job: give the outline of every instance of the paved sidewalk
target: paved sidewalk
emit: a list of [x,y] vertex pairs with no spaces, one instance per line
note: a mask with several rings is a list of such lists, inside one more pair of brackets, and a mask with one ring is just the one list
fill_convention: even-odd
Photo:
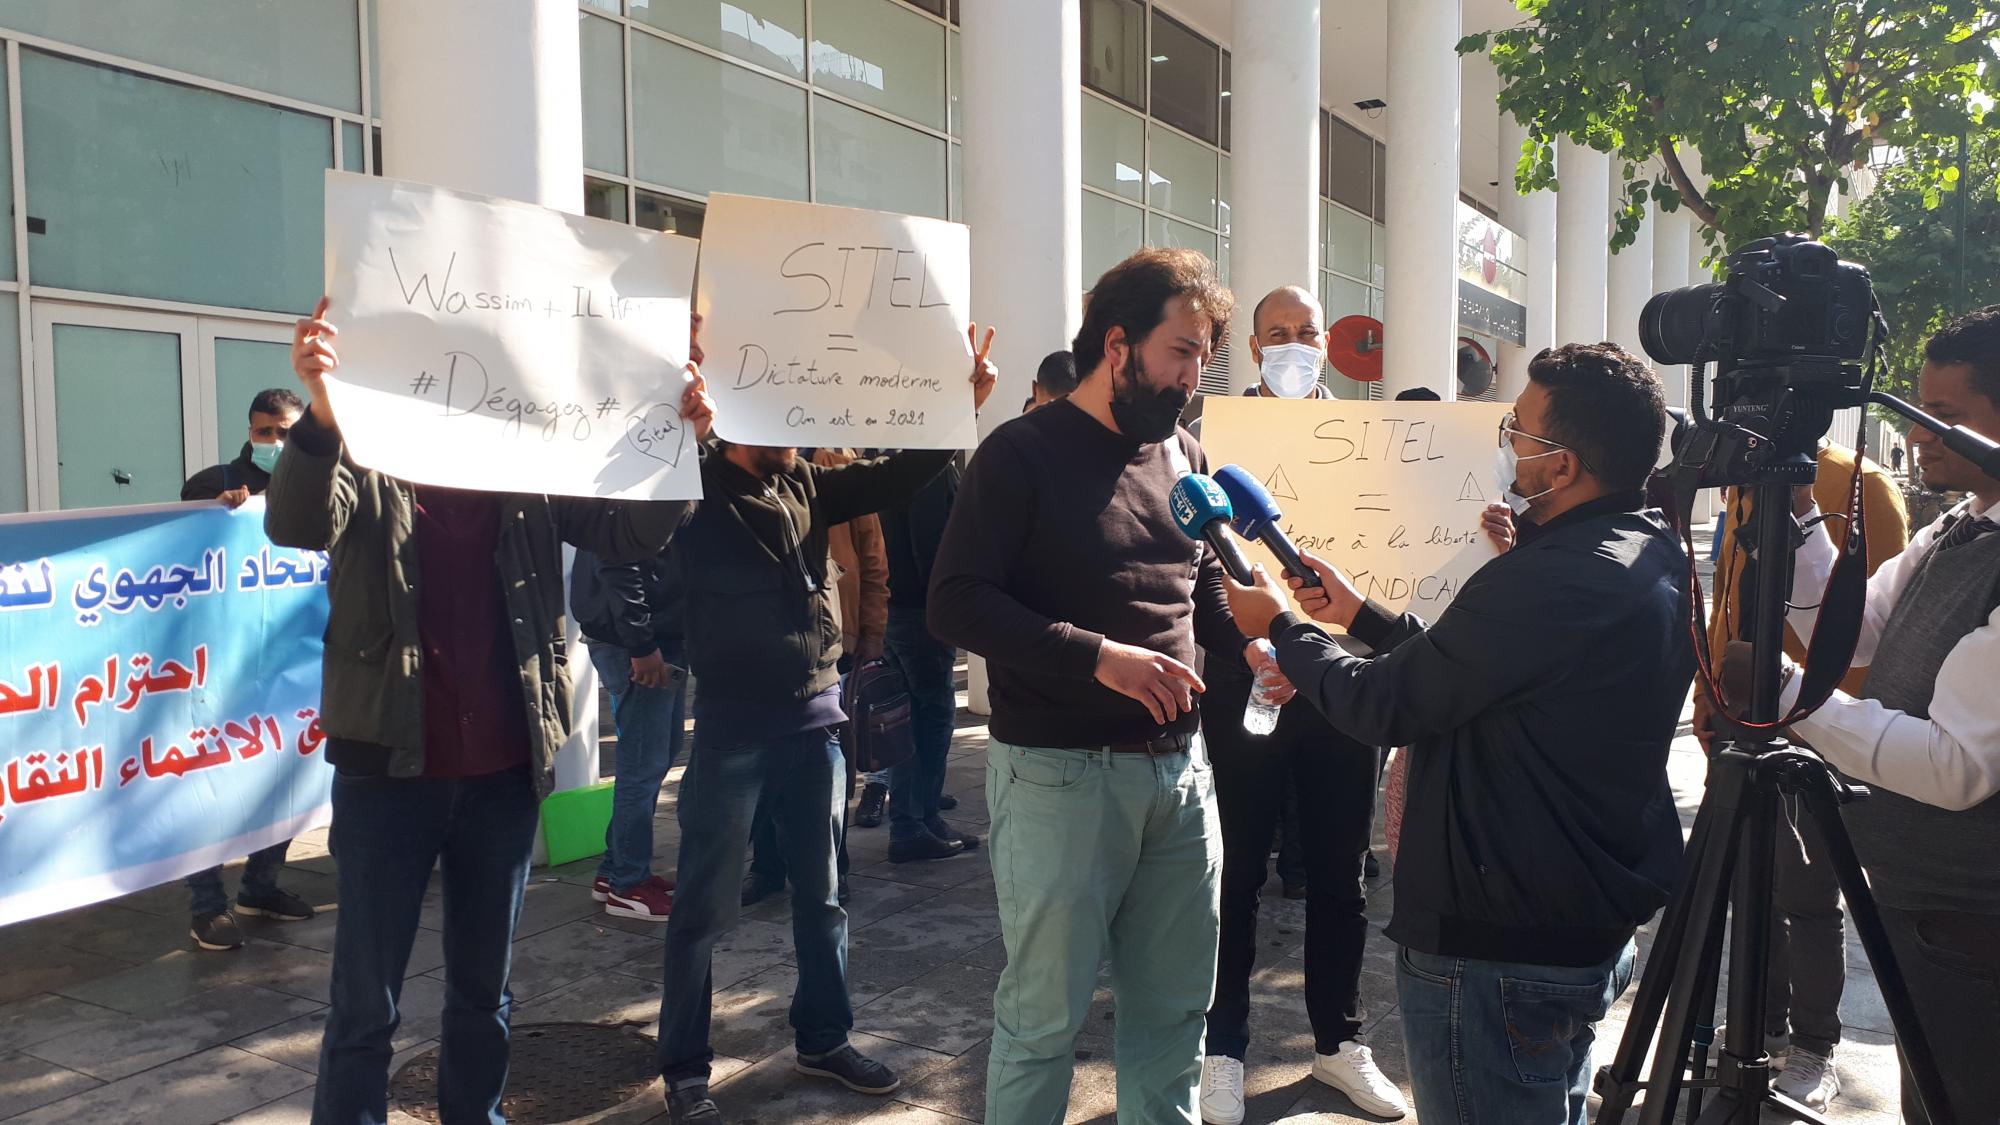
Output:
[[[320,917],[299,924],[246,921],[253,943],[235,954],[196,953],[187,938],[187,894],[178,883],[0,932],[0,1121],[24,1123],[306,1123],[336,921],[331,861],[317,832],[295,844],[283,884],[322,907]],[[928,1125],[980,1119],[993,987],[1005,960],[985,851],[928,864],[889,865],[886,829],[855,830],[849,839],[853,865],[851,970],[859,1046],[896,1066],[906,1083],[891,1099],[869,1098],[792,1074],[786,1011],[795,977],[785,902],[761,903],[719,947],[715,961],[716,1095],[733,1125],[870,1121]],[[533,872],[514,953],[515,1022],[626,1021],[653,1033],[664,925],[606,918],[588,894],[595,860]],[[1252,1123],[1368,1121],[1343,1097],[1308,1078],[1312,1042],[1303,1007],[1303,905],[1280,899],[1275,881],[1263,910],[1248,1083]],[[1835,1121],[1887,1125],[1896,1121],[1897,1077],[1886,1014],[1858,946],[1850,939],[1850,972],[1843,1016],[1849,1030],[1838,1059],[1846,1088],[1830,1114]],[[1371,1041],[1388,1072],[1402,1082],[1407,1074],[1395,1005],[1392,950],[1378,932],[1391,898],[1386,879],[1377,882],[1368,913],[1377,924],[1363,985]],[[439,919],[433,908],[418,939],[405,989],[398,1064],[435,1047],[442,996]],[[1070,1121],[1113,1121],[1112,1007],[1104,989],[1080,1041]],[[985,836],[983,727],[963,712],[946,785],[962,802],[952,818]],[[1699,799],[1704,762],[1692,738],[1680,740],[1671,767],[1685,815]],[[657,1085],[644,1096],[594,1120],[665,1122]],[[671,783],[659,808],[658,854],[672,857],[677,836]],[[1622,1027],[1623,1003],[1600,1035],[1600,1061],[1606,1061]]]

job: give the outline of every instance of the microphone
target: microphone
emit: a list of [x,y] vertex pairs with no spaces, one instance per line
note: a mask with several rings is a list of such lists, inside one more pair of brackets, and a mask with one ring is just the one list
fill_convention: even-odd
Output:
[[1249,473],[1237,465],[1229,464],[1216,470],[1213,479],[1226,496],[1232,513],[1231,525],[1239,535],[1262,542],[1273,554],[1287,575],[1300,579],[1307,587],[1321,587],[1322,583],[1316,571],[1304,562],[1297,549],[1281,528],[1282,513],[1266,489]]
[[1177,526],[1189,539],[1206,541],[1216,552],[1224,567],[1239,584],[1250,585],[1255,581],[1251,566],[1225,527],[1231,519],[1231,501],[1214,479],[1202,474],[1188,473],[1181,476],[1170,492],[1170,507]]

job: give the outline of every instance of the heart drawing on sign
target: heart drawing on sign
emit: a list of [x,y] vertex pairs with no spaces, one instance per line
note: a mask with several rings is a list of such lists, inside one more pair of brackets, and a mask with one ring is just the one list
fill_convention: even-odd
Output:
[[642,414],[628,415],[626,440],[637,452],[673,468],[677,467],[685,450],[690,429],[684,421],[677,406],[661,403],[651,406]]

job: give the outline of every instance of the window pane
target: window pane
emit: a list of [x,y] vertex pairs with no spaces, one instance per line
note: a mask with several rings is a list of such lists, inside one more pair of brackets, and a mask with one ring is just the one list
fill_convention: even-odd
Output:
[[13,293],[0,292],[0,512],[17,512],[27,510],[24,428],[22,406],[17,296]]
[[1365,214],[1371,214],[1373,186],[1373,143],[1367,136],[1337,117],[1331,119],[1327,141],[1328,197]]
[[815,86],[937,129],[945,128],[944,28],[891,0],[814,0],[812,67]]
[[1148,177],[1148,200],[1153,207],[1169,211],[1178,216],[1208,226],[1216,223],[1217,156],[1214,151],[1158,126],[1149,126],[1151,166]]
[[948,132],[954,136],[961,136],[963,75],[962,33],[952,29],[947,35],[948,115]]
[[702,229],[704,212],[700,206],[681,200],[640,189],[635,196],[637,225],[665,232],[699,239]]
[[1230,51],[1224,50],[1221,54],[1221,89],[1219,95],[1220,146],[1225,150],[1231,149],[1231,105],[1232,57]]
[[216,374],[215,396],[219,450],[222,460],[233,460],[248,437],[248,411],[254,398],[264,390],[276,387],[298,392],[298,384],[290,369],[290,344],[261,340],[218,338],[214,341]]
[[584,181],[585,203],[585,214],[590,217],[601,218],[619,222],[626,222],[626,185],[586,176]]
[[57,424],[58,482],[61,506],[66,509],[177,501],[184,478],[180,337],[176,334],[57,323],[52,336]]
[[361,125],[354,122],[341,122],[342,144],[342,170],[353,172],[364,172],[366,168],[366,135]]
[[[4,65],[0,65],[0,197],[12,201],[12,147],[7,124],[9,111]],[[0,279],[12,280],[16,278],[15,247],[15,225],[10,204],[0,216]],[[4,371],[7,358],[0,355],[0,371]],[[18,325],[12,325],[6,330],[18,334]],[[0,498],[4,498],[4,485],[0,485]],[[18,366],[18,354],[11,362]],[[20,407],[17,394],[16,411]]]
[[820,202],[944,218],[947,211],[944,141],[839,103],[819,97],[816,101],[814,149],[816,165],[815,200]]
[[1151,53],[1152,116],[1213,144],[1218,141],[1219,48],[1185,27],[1155,12]]
[[1387,256],[1387,226],[1377,224],[1373,229],[1372,252],[1369,279],[1372,284],[1378,287],[1383,287],[1385,283],[1385,268]]
[[328,119],[25,50],[21,53],[28,214],[46,223],[45,232],[32,236],[35,282],[55,287],[279,311],[308,310],[322,289],[324,171],[331,164],[332,134]]
[[805,77],[804,0],[630,0],[631,17],[781,73]]
[[[380,83],[381,65],[381,53],[379,47],[379,21],[377,0],[366,0],[366,16],[368,32],[368,45],[370,100],[374,117],[379,120],[382,103]],[[381,161],[377,160],[376,167],[379,175]]]
[[702,195],[715,190],[802,200],[807,197],[805,104],[803,91],[745,69],[645,34],[633,39],[634,164],[637,177]]
[[1217,255],[1217,236],[1212,232],[1164,217],[1156,213],[1149,213],[1147,219],[1147,241],[1148,245],[1196,249],[1213,261]]
[[1387,198],[1386,189],[1386,147],[1378,143],[1374,147],[1374,207],[1371,213],[1376,220],[1385,222]]
[[615,22],[582,14],[580,29],[580,60],[583,125],[583,162],[586,167],[621,174],[625,172],[624,86],[622,28]]
[[1231,170],[1231,157],[1224,155],[1219,158],[1218,227],[1226,242],[1232,232],[1230,200],[1232,195]]
[[950,181],[950,217],[955,221],[964,222],[964,176],[963,147],[960,143],[949,146],[948,157],[948,166]]
[[1103,273],[1142,247],[1144,235],[1144,212],[1138,207],[1126,204],[1086,191],[1082,196],[1083,260],[1083,281],[1086,289],[1094,285]]
[[0,26],[258,91],[269,92],[330,107],[358,111],[360,78],[357,13],[354,4],[317,0],[202,0],[198,3],[162,3],[157,0],[94,0],[63,3],[46,0],[0,0]]
[[1370,279],[1372,223],[1366,218],[1338,206],[1323,205],[1324,267],[1360,281]]
[[1144,9],[1132,0],[1083,0],[1081,11],[1082,72],[1084,84],[1143,111],[1146,104],[1145,69]]
[[1082,99],[1081,128],[1084,166],[1083,182],[1137,201],[1143,201],[1141,169],[1143,165],[1144,121],[1139,116],[1098,98],[1085,95]]
[[580,0],[583,5],[614,15],[620,14],[620,0]]

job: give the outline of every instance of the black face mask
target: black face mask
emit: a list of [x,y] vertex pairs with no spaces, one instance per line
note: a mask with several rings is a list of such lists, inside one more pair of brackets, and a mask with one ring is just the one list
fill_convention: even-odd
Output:
[[1173,435],[1181,413],[1192,397],[1177,386],[1153,391],[1144,385],[1145,372],[1139,361],[1137,352],[1134,348],[1129,354],[1122,381],[1115,380],[1110,406],[1112,416],[1122,434],[1142,443],[1156,443],[1166,440]]

